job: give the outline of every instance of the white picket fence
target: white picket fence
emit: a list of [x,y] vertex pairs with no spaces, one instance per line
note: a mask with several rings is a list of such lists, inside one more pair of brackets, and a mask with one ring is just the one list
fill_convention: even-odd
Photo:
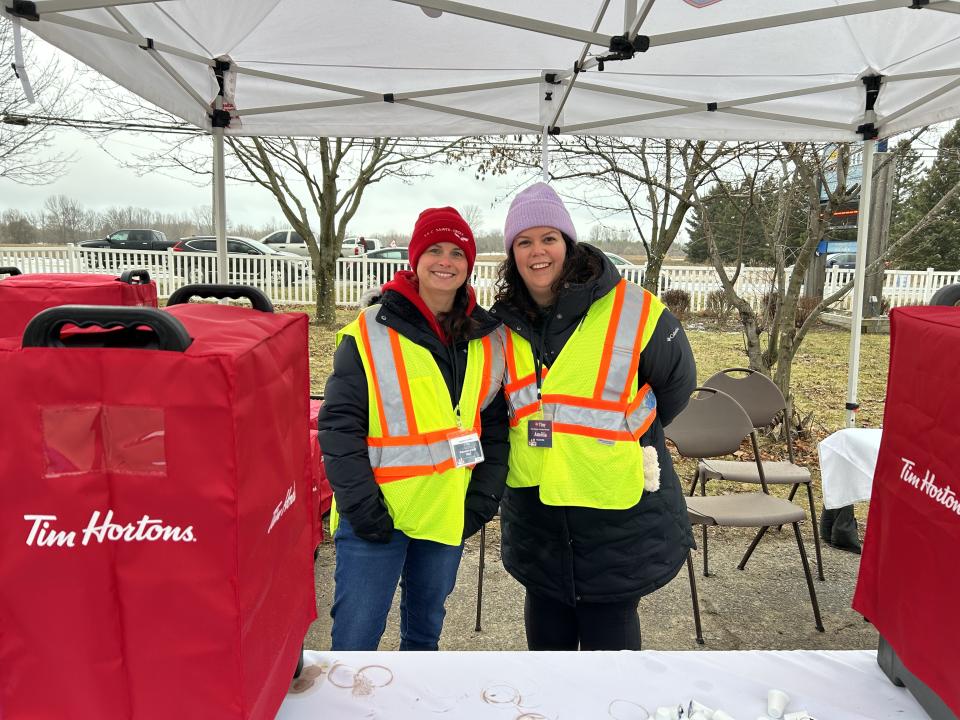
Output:
[[[25,273],[117,273],[127,269],[146,269],[157,283],[160,297],[165,299],[177,288],[189,283],[216,281],[216,256],[211,253],[191,253],[167,251],[124,251],[78,247],[34,248],[19,246],[0,246],[0,266],[15,266]],[[248,284],[260,288],[277,304],[311,305],[316,301],[313,269],[306,258],[229,255],[229,282]],[[407,267],[406,261],[360,258],[338,258],[336,268],[336,304],[345,307],[357,306],[361,295],[368,289],[390,279],[396,271]],[[936,272],[931,269],[925,271],[886,270],[882,294],[892,307],[925,303],[942,286],[960,282],[960,272]],[[663,266],[660,277],[659,293],[674,289],[689,292],[691,312],[706,310],[709,295],[722,287],[713,267],[687,266]],[[737,284],[738,292],[759,307],[763,297],[773,287],[773,272],[769,268],[750,267],[742,269]],[[497,263],[477,262],[472,280],[480,305],[490,307],[496,292]],[[852,279],[853,271],[832,268],[826,272],[825,291],[828,295]],[[634,282],[642,283],[645,266],[621,266],[621,275]],[[835,306],[839,309],[851,309],[850,293]]]

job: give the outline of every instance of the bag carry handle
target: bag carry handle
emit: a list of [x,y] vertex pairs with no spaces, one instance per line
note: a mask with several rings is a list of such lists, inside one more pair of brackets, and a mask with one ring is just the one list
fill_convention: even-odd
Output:
[[5,275],[14,276],[21,275],[22,271],[18,268],[13,266],[8,266],[6,267],[0,267],[0,275]]
[[[74,325],[81,328],[98,327],[105,329],[118,328],[133,330],[142,326],[148,327],[157,335],[158,343],[155,349],[170,351],[183,352],[191,345],[192,339],[181,322],[173,316],[158,309],[143,307],[75,305],[66,305],[46,309],[36,315],[25,328],[21,347],[67,347],[59,335],[64,325]],[[85,339],[95,340],[95,335],[85,335]]]
[[268,297],[258,288],[242,285],[212,284],[192,284],[181,287],[172,293],[167,302],[167,307],[179,304],[185,304],[195,297],[201,298],[232,299],[246,299],[251,302],[253,309],[264,312],[274,313],[274,306]]
[[149,273],[146,269],[132,269],[123,271],[117,280],[129,284],[139,284],[144,285],[149,284],[151,280]]

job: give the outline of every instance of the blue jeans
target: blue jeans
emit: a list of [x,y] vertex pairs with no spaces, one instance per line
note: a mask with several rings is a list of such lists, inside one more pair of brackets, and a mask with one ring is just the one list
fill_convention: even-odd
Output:
[[332,651],[377,650],[398,583],[401,589],[400,622],[400,650],[437,650],[445,613],[444,603],[454,587],[464,545],[451,546],[425,540],[413,539],[395,529],[390,543],[380,544],[357,538],[347,520],[341,516],[335,536],[336,563],[334,600],[332,608]]

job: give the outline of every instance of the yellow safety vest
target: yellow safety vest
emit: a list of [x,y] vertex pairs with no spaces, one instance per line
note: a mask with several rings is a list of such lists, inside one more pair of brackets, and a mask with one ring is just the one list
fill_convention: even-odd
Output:
[[[551,366],[542,372],[542,402],[538,402],[533,351],[529,342],[511,330],[506,334],[507,374],[504,387],[511,413],[509,469],[507,485],[515,488],[539,486],[540,501],[554,506],[578,506],[605,509],[626,509],[639,502],[644,486],[642,450],[637,441],[652,423],[656,412],[656,399],[649,385],[638,386],[638,362],[664,308],[660,300],[640,287],[624,280],[592,305]],[[552,419],[552,448],[528,446],[528,422],[546,418]]]
[[[459,545],[462,540],[465,497],[472,470],[468,467],[456,468],[448,440],[450,434],[459,430],[457,417],[446,382],[430,351],[376,321],[380,306],[375,305],[363,310],[358,319],[338,332],[337,345],[346,336],[354,337],[368,383],[368,453],[375,480],[380,486],[395,528],[412,538],[429,540],[448,545]],[[467,361],[459,404],[462,428],[481,434],[480,414],[501,390],[505,361],[503,348],[505,333],[501,327],[495,333],[468,343]],[[331,511],[331,532],[335,532],[338,520],[335,504]]]

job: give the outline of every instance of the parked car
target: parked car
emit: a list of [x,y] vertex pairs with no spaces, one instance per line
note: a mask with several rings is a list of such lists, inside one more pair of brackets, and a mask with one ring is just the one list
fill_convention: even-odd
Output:
[[[306,272],[307,263],[300,255],[290,252],[279,251],[270,246],[253,239],[235,236],[227,236],[227,255],[232,257],[253,256],[264,256],[282,258],[295,258],[296,260],[284,260],[275,264],[259,263],[254,265],[259,273],[273,272],[272,276],[252,279],[269,280],[275,283],[291,284],[301,279]],[[196,236],[181,239],[173,248],[174,252],[216,253],[216,238],[212,236]],[[191,267],[187,266],[187,279],[193,283],[207,282],[205,266]],[[239,263],[232,263],[230,279],[244,281],[251,280]]]
[[79,243],[79,247],[88,248],[104,248],[130,250],[166,250],[174,246],[177,242],[168,240],[162,231],[148,229],[125,229],[114,232],[102,239],[86,241]]
[[383,246],[380,240],[376,238],[367,238],[360,236],[361,237],[346,238],[341,247],[341,257],[354,257],[364,255],[371,251],[381,249]]
[[629,266],[635,264],[620,256],[610,252],[603,252],[609,260],[610,259],[613,264],[619,268],[621,266]]
[[856,253],[834,253],[827,256],[826,263],[826,268],[850,269],[854,269],[856,265]]
[[303,257],[309,257],[309,252],[308,247],[305,241],[301,235],[292,229],[274,231],[259,240],[260,243],[267,245],[281,252],[291,252]]
[[369,260],[386,261],[391,262],[377,262],[367,267],[367,275],[365,283],[369,288],[381,285],[391,279],[396,270],[406,269],[409,258],[409,252],[407,247],[388,247],[368,251],[363,257]]

